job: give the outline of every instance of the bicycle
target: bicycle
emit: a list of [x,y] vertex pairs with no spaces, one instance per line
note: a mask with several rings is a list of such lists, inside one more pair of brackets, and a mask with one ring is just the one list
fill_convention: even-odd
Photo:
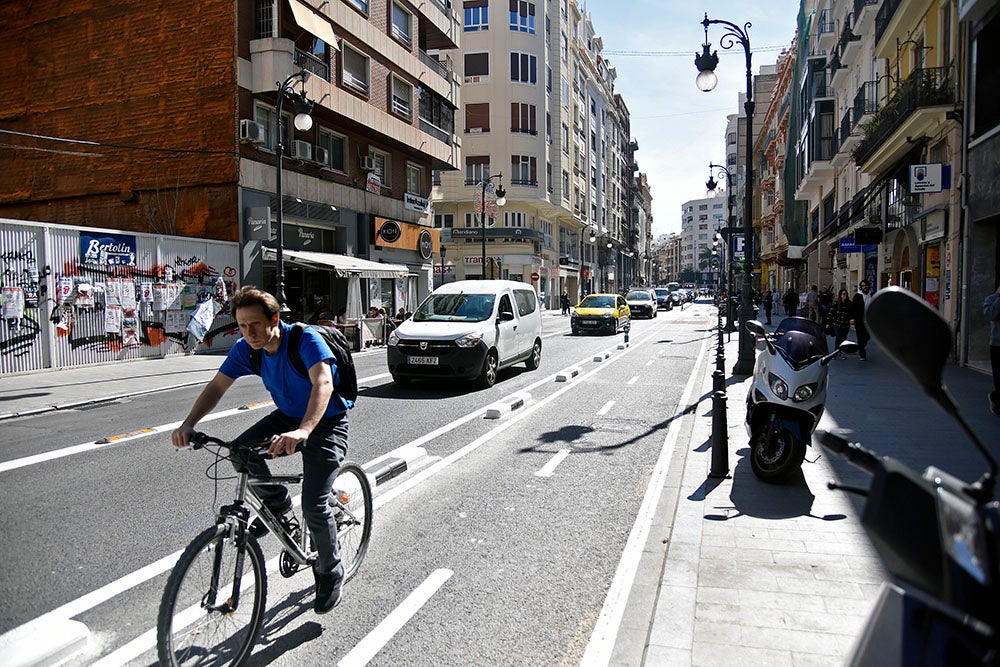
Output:
[[[251,517],[254,512],[270,533],[276,537],[282,549],[278,562],[281,575],[290,578],[304,566],[311,566],[317,557],[308,529],[302,530],[293,510],[279,519],[255,494],[255,487],[264,484],[300,485],[303,475],[250,476],[246,464],[252,454],[265,455],[269,442],[245,444],[228,442],[197,432],[191,439],[192,449],[212,447],[217,458],[208,471],[229,457],[221,451],[226,449],[238,463],[236,496],[232,503],[219,508],[216,524],[198,535],[184,551],[171,572],[160,605],[157,627],[157,648],[160,663],[166,665],[241,665],[250,655],[262,624],[267,592],[267,580],[264,557],[258,539],[248,530]],[[345,584],[356,574],[366,554],[371,531],[373,502],[371,485],[358,463],[344,461],[329,498],[335,514]],[[208,476],[218,482],[221,478],[210,472]]]

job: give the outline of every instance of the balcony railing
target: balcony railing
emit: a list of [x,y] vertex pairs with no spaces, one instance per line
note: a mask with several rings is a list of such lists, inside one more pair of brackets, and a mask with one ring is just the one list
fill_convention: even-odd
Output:
[[306,70],[327,82],[330,82],[330,68],[325,62],[314,55],[301,49],[295,48],[294,62],[297,66]]
[[845,139],[851,134],[854,124],[852,117],[852,109],[848,107],[842,117],[839,128],[839,136],[841,145],[843,145]]
[[840,49],[835,48],[829,60],[829,71],[832,79],[836,75],[837,71],[843,68],[841,61]]
[[836,32],[836,24],[834,20],[832,20],[830,9],[825,9],[820,14],[818,25],[818,33],[820,34]]
[[421,117],[419,120],[419,129],[450,146],[452,142],[452,138],[450,133],[438,127],[431,122]]
[[875,32],[874,37],[876,46],[886,30],[902,0],[883,0],[875,19]]
[[421,62],[422,62],[443,78],[447,80],[449,71],[445,65],[422,50],[419,50],[418,56]]
[[867,160],[882,143],[918,108],[950,104],[954,102],[954,94],[951,67],[918,68],[898,86],[886,104],[877,111],[865,127],[865,138],[855,151],[853,157],[859,165]]
[[845,19],[843,28],[838,45],[841,54],[843,53],[849,43],[851,42],[860,40],[860,35],[855,35],[851,27],[851,15],[849,14]]
[[878,4],[879,0],[854,0],[853,16],[857,19],[861,14],[867,6],[873,6]]
[[855,97],[853,109],[853,120],[855,126],[866,116],[875,113],[878,109],[877,81],[870,81],[861,84]]

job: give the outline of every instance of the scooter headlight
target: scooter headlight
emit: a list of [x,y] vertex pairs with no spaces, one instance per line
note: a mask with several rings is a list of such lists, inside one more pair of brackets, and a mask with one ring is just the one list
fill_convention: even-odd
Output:
[[975,506],[965,498],[958,497],[946,489],[938,487],[940,529],[944,548],[955,562],[972,577],[981,584],[987,585],[990,583],[988,549],[981,519],[977,514]]
[[814,395],[817,385],[813,383],[801,386],[797,388],[793,395],[793,401],[798,402],[802,402],[810,399]]
[[785,381],[773,373],[769,373],[768,378],[769,386],[773,394],[783,401],[788,397],[788,387]]

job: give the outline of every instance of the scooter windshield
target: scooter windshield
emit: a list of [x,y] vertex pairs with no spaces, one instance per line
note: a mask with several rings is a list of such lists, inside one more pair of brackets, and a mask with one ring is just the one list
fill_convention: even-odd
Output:
[[826,337],[822,326],[808,319],[799,317],[791,317],[783,319],[774,332],[774,345],[796,370],[804,367],[829,352]]

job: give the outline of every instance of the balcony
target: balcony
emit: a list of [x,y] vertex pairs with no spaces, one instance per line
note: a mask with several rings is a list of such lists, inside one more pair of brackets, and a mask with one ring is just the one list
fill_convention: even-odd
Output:
[[838,46],[842,61],[847,62],[852,61],[854,56],[860,48],[861,43],[861,39],[860,35],[855,33],[851,24],[852,15],[849,13],[845,19]]
[[835,48],[829,60],[829,78],[831,86],[835,88],[842,86],[847,79],[846,77],[848,70],[847,66],[843,64],[839,48]]
[[827,70],[825,69],[815,70],[811,73],[810,80],[810,100],[815,101],[819,99],[828,99],[834,96],[833,88],[829,83],[829,78]]
[[856,164],[866,173],[877,174],[883,168],[903,155],[911,146],[907,138],[934,134],[940,124],[945,121],[947,112],[954,109],[954,89],[952,67],[918,68],[898,86],[884,106],[878,109],[865,126],[865,137],[853,154]]
[[293,59],[294,64],[303,69],[318,77],[322,80],[328,82],[330,81],[330,66],[324,61],[313,54],[296,47]]
[[870,120],[878,109],[877,81],[869,81],[861,84],[855,97],[853,109],[853,122],[852,130],[853,132],[862,121]]
[[817,28],[817,39],[816,44],[818,48],[830,51],[836,44],[836,24],[832,17],[831,9],[825,9],[820,13]]
[[850,162],[851,154],[853,150],[860,141],[860,136],[851,133],[854,127],[852,108],[848,107],[845,111],[841,119],[837,134],[838,138],[838,145],[836,154],[832,157],[831,162],[834,167],[838,169],[843,167]]
[[430,2],[415,3],[413,6],[420,15],[417,25],[419,30],[418,42],[423,48],[432,49],[454,49],[459,47],[457,36],[462,33],[462,23],[455,9],[456,4],[447,0],[430,0]]
[[878,44],[888,28],[893,17],[903,0],[883,0],[882,4],[879,9],[875,17],[875,27],[874,40],[876,45]]
[[877,13],[876,9],[880,0],[854,0],[853,14],[854,20],[854,31],[858,34],[864,35],[870,33],[874,17]]

